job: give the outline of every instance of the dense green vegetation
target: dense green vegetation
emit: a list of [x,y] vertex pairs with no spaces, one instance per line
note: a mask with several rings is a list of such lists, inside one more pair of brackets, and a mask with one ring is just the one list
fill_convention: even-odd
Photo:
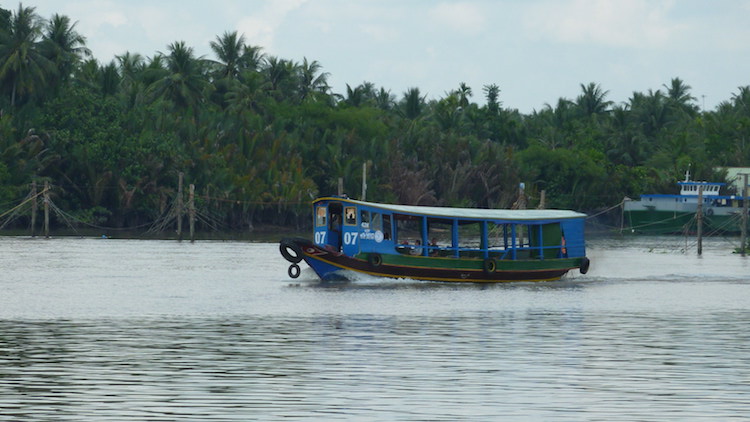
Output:
[[714,166],[744,166],[750,162],[750,87],[745,85],[713,111],[701,111],[687,84],[677,77],[655,90],[634,93],[626,103],[615,104],[607,99],[607,91],[595,83],[583,83],[578,98],[560,100],[528,115],[503,106],[500,86],[490,83],[479,93],[462,83],[439,99],[427,101],[416,86],[399,96],[369,82],[348,86],[345,93],[332,93],[320,63],[305,58],[301,63],[265,54],[261,47],[248,45],[240,34],[228,31],[210,43],[214,58],[196,57],[193,48],[178,41],[150,57],[128,51],[106,64],[92,58],[85,41],[67,16],[38,17],[33,7],[20,6],[15,10],[0,10],[0,214],[26,197],[33,181],[52,184],[52,200],[79,220],[112,227],[134,227],[159,219],[175,200],[180,171],[188,184],[196,185],[199,208],[219,227],[238,230],[259,224],[302,225],[309,223],[309,201],[320,194],[336,194],[339,177],[344,179],[345,193],[360,197],[363,163],[367,163],[367,199],[400,203],[482,207],[509,207],[517,198],[519,181],[525,182],[530,206],[536,206],[541,189],[546,191],[547,206],[589,211],[605,208],[646,191],[671,192],[690,164],[695,179],[718,179]]

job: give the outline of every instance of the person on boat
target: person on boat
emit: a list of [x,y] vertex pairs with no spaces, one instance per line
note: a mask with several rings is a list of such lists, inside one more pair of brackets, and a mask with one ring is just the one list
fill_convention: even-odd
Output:
[[432,256],[438,256],[439,252],[438,246],[436,238],[432,238],[432,239],[429,246],[430,246],[429,255]]
[[346,218],[346,223],[350,225],[352,225],[356,224],[356,214],[354,210],[355,209],[347,209]]
[[417,246],[412,247],[409,252],[411,256],[412,255],[416,255],[414,256],[421,255],[422,255],[421,240],[417,239],[415,242],[415,245]]
[[332,214],[330,221],[330,227],[332,239],[336,239],[337,245],[336,243],[336,247],[340,252],[341,248],[342,242],[341,217],[340,214]]

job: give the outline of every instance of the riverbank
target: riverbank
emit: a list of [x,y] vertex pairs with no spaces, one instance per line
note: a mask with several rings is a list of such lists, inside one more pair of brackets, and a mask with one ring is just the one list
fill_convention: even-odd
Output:
[[[270,225],[256,226],[253,230],[233,231],[196,231],[194,237],[196,241],[205,240],[222,241],[278,242],[282,237],[304,237],[309,235],[309,230],[298,230],[294,228]],[[181,236],[174,230],[165,231],[156,233],[150,232],[141,232],[130,230],[104,230],[88,228],[84,229],[76,229],[67,228],[50,231],[49,236],[53,238],[66,237],[121,239],[166,240],[177,240],[190,241],[190,233],[183,231]],[[30,230],[13,229],[0,231],[0,236],[27,237],[45,237],[39,229],[34,236]]]

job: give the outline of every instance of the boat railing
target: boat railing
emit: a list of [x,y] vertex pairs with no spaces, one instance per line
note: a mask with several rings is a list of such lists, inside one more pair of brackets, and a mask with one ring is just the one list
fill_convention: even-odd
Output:
[[[566,254],[564,245],[539,246],[533,245],[528,245],[512,247],[491,247],[487,249],[475,247],[453,247],[428,245],[419,247],[421,253],[414,253],[414,246],[410,247],[398,246],[397,251],[403,254],[419,255],[423,255],[435,257],[445,257],[449,258],[453,257],[485,259],[490,258],[502,260],[517,260],[563,258]],[[545,251],[555,251],[554,257],[544,253]]]

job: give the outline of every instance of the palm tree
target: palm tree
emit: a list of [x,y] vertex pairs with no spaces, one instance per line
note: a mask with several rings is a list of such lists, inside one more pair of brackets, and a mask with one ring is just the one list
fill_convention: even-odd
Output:
[[155,97],[162,97],[170,101],[179,109],[193,108],[203,101],[205,89],[208,83],[205,73],[205,62],[202,57],[194,58],[193,49],[186,46],[183,41],[173,43],[168,46],[169,54],[165,56],[166,62],[167,74],[153,83],[149,88]]
[[118,92],[120,86],[121,78],[118,72],[116,63],[112,60],[110,63],[100,68],[100,80],[101,92],[104,97],[114,95]]
[[293,61],[282,59],[275,57],[269,57],[266,64],[265,73],[270,85],[270,90],[275,93],[277,99],[287,98],[291,98],[291,92],[295,87],[296,84],[293,79],[298,66]]
[[0,83],[10,89],[10,96],[11,106],[15,106],[18,97],[33,95],[38,92],[43,92],[48,75],[54,72],[54,66],[52,62],[42,55],[39,46],[39,39],[42,33],[43,23],[35,12],[35,7],[23,7],[20,3],[17,12],[12,14],[7,30],[0,33]]
[[472,89],[464,82],[459,83],[459,89],[455,91],[458,96],[458,103],[460,107],[465,108],[469,105],[469,99],[473,94]]
[[0,32],[2,32],[7,31],[10,26],[11,12],[7,10],[0,8]]
[[698,100],[690,94],[691,87],[678,78],[673,78],[669,85],[664,84],[663,86],[666,90],[667,94],[666,97],[668,105],[672,108],[677,110],[686,112],[690,115],[694,115],[698,111],[698,107],[693,102]]
[[[237,83],[233,85],[229,92],[226,95],[227,111],[234,115],[240,116],[240,118],[248,112],[260,114],[262,111],[261,103],[263,93],[268,87],[268,82],[263,79],[262,75],[256,72],[245,71],[241,73]],[[243,125],[242,130],[246,130],[248,125]]]
[[123,79],[129,81],[129,83],[134,83],[139,79],[140,73],[144,71],[145,65],[145,59],[138,53],[125,52],[124,54],[116,56],[117,61],[119,64],[119,70]]
[[144,58],[139,53],[133,53],[127,52],[122,55],[115,56],[119,65],[118,69],[121,80],[121,89],[127,100],[127,104],[131,108],[141,100],[144,88],[142,79],[144,74],[145,64]]
[[425,104],[425,97],[420,96],[420,88],[414,87],[408,89],[404,94],[401,104],[403,113],[406,118],[413,120],[420,116]]
[[348,84],[346,84],[347,93],[343,103],[353,107],[359,107],[364,103],[365,99],[364,91],[362,85],[359,85],[353,88]]
[[750,86],[742,86],[738,87],[738,91],[736,94],[732,94],[732,103],[736,111],[737,111],[746,116],[750,116]]
[[487,102],[487,109],[492,115],[496,115],[502,103],[499,101],[499,97],[500,89],[498,85],[494,84],[490,84],[483,87]]
[[581,95],[577,98],[576,103],[582,113],[586,116],[590,116],[596,114],[606,113],[613,102],[605,100],[609,92],[610,91],[603,91],[599,85],[591,81],[587,86],[582,84],[580,85],[583,91]]
[[326,94],[330,89],[327,80],[329,73],[320,73],[322,66],[316,61],[308,62],[307,58],[304,58],[302,65],[298,68],[299,90],[300,100],[304,101],[306,99],[312,94]]
[[375,95],[374,99],[377,107],[383,110],[391,110],[395,103],[395,96],[388,91],[381,87],[379,91]]
[[53,63],[57,69],[59,81],[66,82],[71,75],[75,65],[79,63],[83,58],[91,57],[91,52],[86,46],[86,39],[74,30],[77,23],[71,24],[69,17],[55,13],[47,24],[42,43],[45,56]]
[[240,66],[241,70],[259,71],[267,57],[265,55],[262,51],[262,47],[256,46],[244,45],[242,55],[242,59],[240,62]]
[[221,37],[217,37],[216,41],[210,42],[210,48],[216,55],[220,61],[219,78],[236,78],[242,69],[243,51],[245,47],[245,40],[244,35],[238,35],[237,31],[232,32],[225,32]]

